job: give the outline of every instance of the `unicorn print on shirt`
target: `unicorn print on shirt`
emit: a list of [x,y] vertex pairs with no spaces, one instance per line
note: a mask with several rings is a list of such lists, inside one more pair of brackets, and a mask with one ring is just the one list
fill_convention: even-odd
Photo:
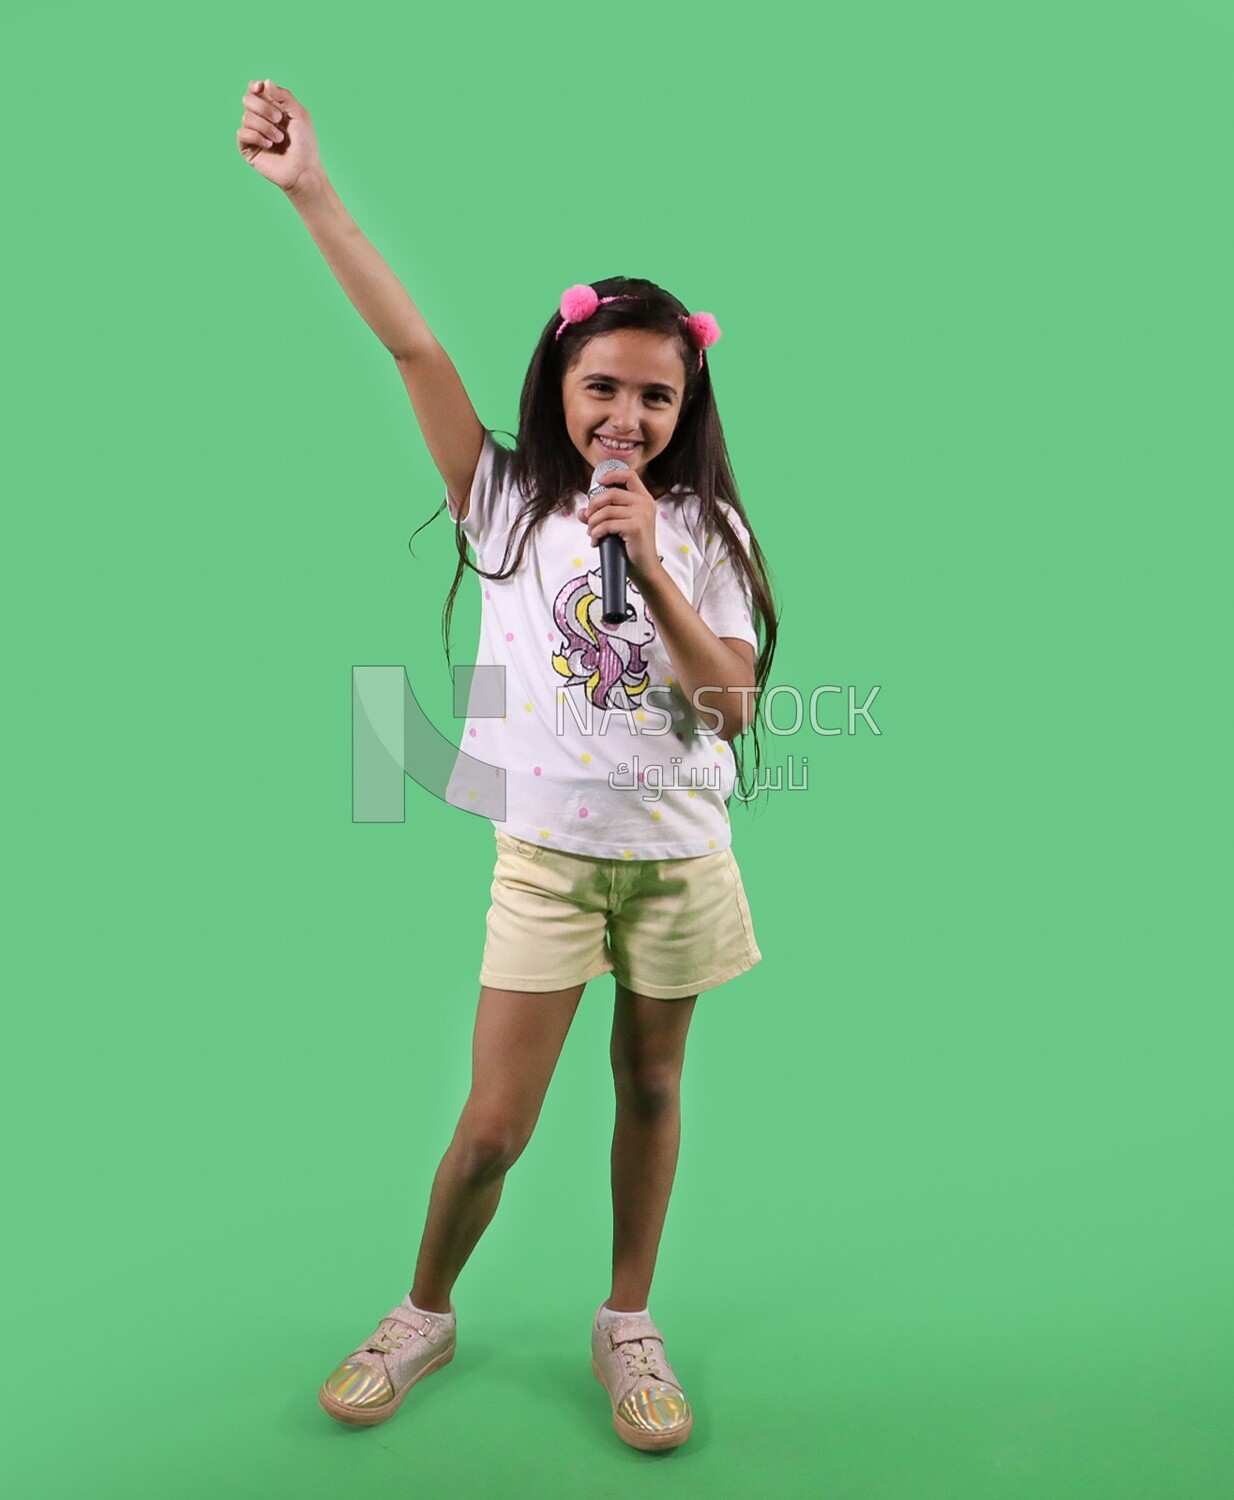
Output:
[[611,625],[602,619],[601,575],[599,567],[569,580],[557,594],[553,607],[554,621],[565,639],[550,661],[569,686],[583,685],[588,700],[601,710],[627,711],[637,706],[649,684],[649,673],[643,650],[657,635],[644,600],[632,579],[627,579],[628,601],[635,611],[631,618]]

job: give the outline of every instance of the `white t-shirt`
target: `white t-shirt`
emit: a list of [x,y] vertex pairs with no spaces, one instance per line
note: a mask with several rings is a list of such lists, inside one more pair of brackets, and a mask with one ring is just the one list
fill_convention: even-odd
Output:
[[[446,794],[447,803],[484,815],[512,837],[553,848],[608,859],[665,859],[704,855],[732,845],[727,807],[736,777],[732,747],[714,732],[715,716],[697,713],[675,681],[675,669],[634,579],[627,577],[627,598],[635,618],[611,626],[601,620],[600,556],[578,514],[588,497],[576,491],[572,511],[556,510],[535,528],[514,575],[499,582],[477,576],[482,592],[480,642],[467,700],[468,718]],[[669,575],[714,634],[757,644],[750,593],[717,534],[703,534],[698,496],[679,484],[659,499],[655,546]],[[523,507],[523,496],[510,485],[508,453],[487,430],[462,529],[486,572],[501,572],[508,536]],[[720,503],[747,551],[749,533],[731,505]],[[703,694],[702,704],[714,706],[719,694]],[[457,521],[458,510],[447,494],[448,512]]]

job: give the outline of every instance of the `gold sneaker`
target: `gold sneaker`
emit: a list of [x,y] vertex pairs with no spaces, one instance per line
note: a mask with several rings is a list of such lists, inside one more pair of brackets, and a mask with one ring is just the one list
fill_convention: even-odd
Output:
[[318,1395],[319,1403],[329,1415],[346,1424],[373,1426],[393,1416],[414,1383],[453,1360],[456,1343],[456,1325],[435,1314],[422,1313],[410,1306],[410,1296],[389,1312],[366,1342],[348,1356],[323,1383]]
[[622,1316],[605,1326],[600,1324],[598,1308],[592,1330],[592,1370],[611,1398],[614,1430],[627,1444],[644,1451],[676,1448],[688,1438],[692,1429],[692,1409],[666,1357],[661,1333],[648,1316],[636,1314]]

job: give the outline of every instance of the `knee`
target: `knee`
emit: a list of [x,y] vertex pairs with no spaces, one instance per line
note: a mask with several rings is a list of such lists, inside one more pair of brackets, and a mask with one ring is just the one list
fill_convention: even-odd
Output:
[[463,1172],[469,1182],[488,1182],[505,1174],[521,1155],[527,1143],[526,1135],[510,1122],[494,1118],[470,1117],[465,1113],[456,1131],[454,1144],[460,1158]]
[[646,1117],[657,1118],[670,1112],[679,1105],[680,1073],[676,1069],[643,1067],[639,1068],[624,1067],[614,1064],[614,1081],[619,1103]]

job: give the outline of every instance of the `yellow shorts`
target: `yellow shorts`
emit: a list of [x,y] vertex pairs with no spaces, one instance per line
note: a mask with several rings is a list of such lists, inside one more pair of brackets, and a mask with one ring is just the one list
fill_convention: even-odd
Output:
[[610,972],[628,990],[664,1000],[692,996],[739,975],[761,960],[739,870],[730,848],[703,856],[662,860],[614,860],[574,854],[529,843],[495,828],[496,858],[480,984],[494,988],[541,992],[568,988]]

